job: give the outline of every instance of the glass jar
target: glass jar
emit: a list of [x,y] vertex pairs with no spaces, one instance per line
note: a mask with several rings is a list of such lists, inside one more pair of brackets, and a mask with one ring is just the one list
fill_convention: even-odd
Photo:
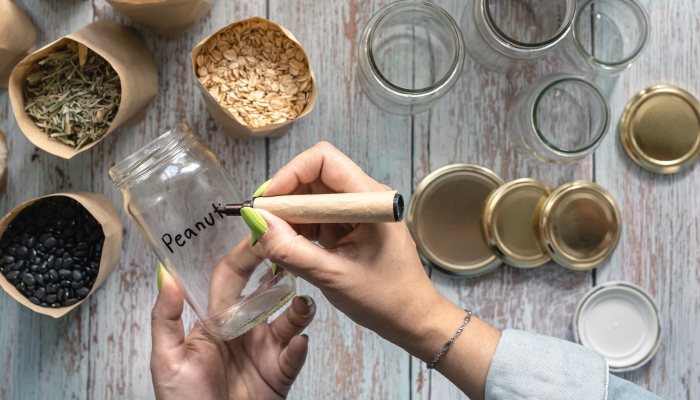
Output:
[[405,0],[390,4],[382,9],[373,16],[361,35],[358,52],[359,68],[359,78],[363,91],[374,104],[390,113],[402,115],[414,114],[427,110],[453,87],[460,75],[463,66],[464,52],[464,43],[458,26],[449,14],[437,5],[424,1]]
[[588,0],[583,2],[578,9],[573,23],[572,34],[568,36],[562,48],[567,59],[580,72],[589,74],[612,75],[618,74],[628,68],[643,52],[646,47],[649,37],[649,17],[644,7],[636,0]]
[[520,93],[516,98],[508,113],[506,125],[507,134],[520,153],[531,155],[544,162],[563,164],[574,162],[582,159],[594,152],[609,129],[611,118],[610,107],[602,91],[598,86],[582,77],[564,74],[555,74],[538,79]]
[[181,123],[109,170],[111,182],[123,192],[125,210],[167,271],[172,275],[187,302],[194,310],[206,330],[216,337],[226,341],[242,334],[264,320],[292,298],[295,292],[295,278],[285,270],[273,275],[270,263],[259,256],[259,249],[250,246],[250,231],[242,219],[220,215],[214,211],[212,203],[240,203],[245,200],[215,153],[200,143],[196,135],[187,123]]
[[486,68],[494,71],[505,72],[542,57],[555,48],[569,33],[576,9],[576,0],[467,0],[461,23],[467,51],[474,60]]

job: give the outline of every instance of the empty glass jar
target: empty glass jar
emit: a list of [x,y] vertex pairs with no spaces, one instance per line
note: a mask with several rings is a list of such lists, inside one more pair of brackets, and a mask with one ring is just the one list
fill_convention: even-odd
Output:
[[504,72],[537,59],[552,51],[569,33],[576,9],[576,0],[467,0],[462,18],[461,25],[467,51],[474,60],[486,68],[495,71]]
[[563,74],[556,74],[541,78],[530,85],[518,95],[508,113],[506,130],[511,141],[521,153],[531,155],[544,162],[563,164],[578,161],[594,152],[609,129],[610,123],[610,108],[605,96],[598,86],[582,77]]
[[572,34],[567,37],[564,52],[569,61],[581,72],[591,74],[612,75],[620,73],[630,66],[643,52],[646,47],[649,36],[649,17],[644,7],[636,0],[588,0],[582,2],[578,9],[573,23]]
[[393,3],[377,12],[371,19],[361,35],[358,53],[359,65],[359,79],[364,92],[373,103],[387,112],[402,115],[414,114],[427,110],[453,87],[460,75],[463,65],[464,45],[461,33],[455,21],[441,8],[434,4],[425,1],[406,0]]
[[167,271],[172,275],[185,299],[195,312],[205,328],[216,337],[227,340],[240,335],[268,317],[288,301],[295,294],[295,278],[285,270],[273,275],[270,263],[260,257],[258,249],[250,246],[249,230],[241,218],[221,216],[215,212],[212,203],[240,203],[245,200],[215,153],[201,144],[188,124],[183,123],[164,134],[109,170],[111,180],[123,193],[125,210]]

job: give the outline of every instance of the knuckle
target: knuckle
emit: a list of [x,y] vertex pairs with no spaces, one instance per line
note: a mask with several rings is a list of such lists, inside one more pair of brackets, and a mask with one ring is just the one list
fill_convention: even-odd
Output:
[[293,260],[294,250],[294,245],[295,241],[300,237],[298,236],[294,236],[292,237],[286,237],[274,244],[272,248],[269,252],[269,257],[271,261],[283,265],[288,265]]

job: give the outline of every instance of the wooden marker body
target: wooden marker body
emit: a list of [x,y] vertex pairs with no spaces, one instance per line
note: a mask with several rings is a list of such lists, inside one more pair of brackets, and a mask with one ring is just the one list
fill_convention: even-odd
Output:
[[383,191],[381,192],[347,193],[258,197],[252,200],[252,207],[256,209],[262,209],[290,223],[298,224],[321,223],[371,223],[400,221],[403,217],[403,199],[394,191]]

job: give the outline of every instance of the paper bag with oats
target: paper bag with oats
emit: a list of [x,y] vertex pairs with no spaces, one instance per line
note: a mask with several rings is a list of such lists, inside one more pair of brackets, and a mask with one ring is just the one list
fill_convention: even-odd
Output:
[[15,65],[36,49],[36,32],[29,17],[26,12],[10,0],[0,0],[0,89],[7,88],[10,74]]
[[107,0],[108,3],[116,10],[135,22],[154,32],[173,39],[180,37],[205,14],[208,12],[214,0]]
[[[58,318],[77,307],[99,287],[113,271],[117,264],[121,249],[123,228],[117,211],[107,197],[101,194],[85,192],[68,192],[54,194],[30,200],[18,206],[0,220],[0,241],[3,254],[1,263],[0,286],[12,297],[23,305],[36,312]],[[25,209],[43,199],[56,199],[61,197],[73,199],[85,209],[94,219],[90,224],[80,220],[75,208],[71,208],[71,215],[63,213],[59,218],[67,226],[61,231],[60,239],[54,239],[54,243],[48,243],[49,239],[39,240],[45,234],[38,231],[28,234],[17,243],[11,237],[22,237],[18,230],[30,231],[31,226],[23,221],[23,227],[12,223]],[[99,255],[94,243],[88,244],[90,235],[83,229],[93,230],[101,228],[104,239]],[[7,257],[9,247],[14,247],[15,256]],[[63,257],[66,252],[70,253],[70,267]],[[96,262],[99,257],[99,267],[96,272],[92,262]],[[70,271],[71,275],[57,275],[59,271]],[[54,308],[49,307],[50,299],[60,307]],[[63,265],[58,269],[55,264],[60,257]],[[87,290],[85,285],[94,279],[92,287]],[[25,296],[19,289],[26,289],[30,297]],[[51,224],[50,221],[43,227],[45,232]],[[57,222],[53,222],[53,228],[60,229]],[[38,224],[41,218],[30,218]],[[63,253],[57,255],[59,245]],[[22,263],[18,270],[16,265]]]
[[[9,93],[15,117],[21,130],[34,145],[54,155],[68,159],[92,147],[123,124],[131,125],[143,120],[148,105],[157,93],[158,78],[154,62],[143,41],[133,29],[111,21],[100,21],[86,26],[38,50],[20,62],[10,76]],[[71,63],[81,65],[73,72],[71,67],[47,75],[42,69],[54,62],[65,62],[67,57]],[[97,68],[92,68],[93,63],[100,63],[109,76],[95,76]],[[36,85],[45,85],[35,91],[48,91],[47,95],[28,90]],[[61,107],[62,113],[52,113],[52,108]],[[59,98],[63,104],[55,104],[55,98]],[[43,107],[30,107],[40,103]],[[31,101],[26,101],[31,94]]]
[[229,136],[236,138],[259,137],[279,137],[287,132],[292,121],[310,113],[314,106],[316,98],[316,82],[307,55],[292,33],[284,28],[261,17],[255,17],[228,25],[200,42],[191,52],[192,71],[198,79],[197,86],[202,92],[210,113],[217,122],[221,123]]

